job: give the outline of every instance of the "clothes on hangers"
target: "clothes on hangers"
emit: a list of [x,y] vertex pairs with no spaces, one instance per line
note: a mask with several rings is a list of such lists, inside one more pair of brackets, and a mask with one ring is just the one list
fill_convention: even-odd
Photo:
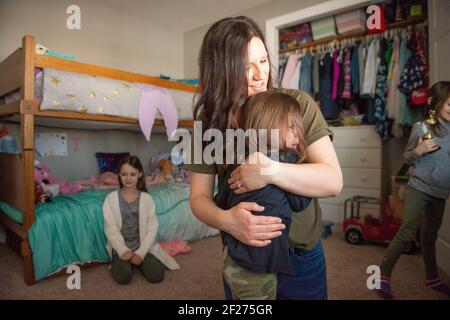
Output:
[[395,36],[393,43],[393,51],[388,76],[391,80],[387,82],[389,87],[387,100],[386,105],[388,112],[388,117],[396,120],[393,125],[392,130],[394,137],[399,138],[401,137],[403,132],[398,121],[400,117],[400,92],[397,88],[400,78],[400,66],[399,62],[400,46],[400,40],[398,36]]
[[332,100],[331,96],[332,82],[332,76],[333,60],[330,54],[325,54],[319,66],[319,102],[320,108],[325,119],[336,119],[339,113],[338,107],[336,102]]
[[315,97],[319,92],[319,68],[320,56],[319,54],[315,54],[313,57],[312,68],[312,79],[313,93],[313,97]]
[[380,41],[380,48],[378,56],[380,61],[378,67],[376,79],[375,96],[375,114],[376,128],[377,132],[383,140],[390,138],[390,128],[389,124],[387,120],[386,99],[387,87],[386,83],[387,79],[387,64],[386,59],[389,56],[385,54],[389,50],[389,45],[387,40],[383,38]]
[[350,64],[351,76],[351,92],[354,94],[359,92],[359,69],[358,52],[360,45],[361,44],[358,44],[351,48],[351,60]]
[[299,89],[300,89],[306,92],[311,96],[313,95],[312,82],[312,56],[310,52],[308,50],[302,58],[300,70],[300,74]]
[[347,47],[346,49],[345,47],[344,69],[344,88],[342,93],[342,97],[345,99],[350,99],[351,97],[351,87],[352,81],[351,77],[352,75],[350,66],[351,64],[351,49]]
[[286,63],[283,76],[282,81],[281,83],[283,88],[290,88],[290,82],[296,71],[298,72],[298,61],[300,57],[300,54],[294,52],[294,53],[290,54]]
[[418,28],[412,33],[413,37],[408,40],[408,32],[406,28],[401,31],[391,30],[383,34],[369,35],[358,39],[357,44],[353,39],[332,42],[318,46],[314,50],[309,50],[305,53],[294,52],[287,57],[282,56],[286,63],[280,63],[280,77],[283,87],[300,89],[305,91],[317,99],[324,117],[328,120],[336,119],[342,110],[346,110],[353,104],[357,103],[360,108],[368,107],[367,113],[369,123],[375,123],[379,134],[384,139],[390,138],[392,128],[394,137],[400,137],[403,130],[400,126],[411,125],[420,119],[420,108],[411,108],[411,95],[414,91],[423,87],[427,80],[428,61],[426,55],[426,34],[421,33]]
[[377,72],[379,64],[381,60],[378,54],[379,50],[379,40],[373,39],[369,45],[367,53],[366,62],[365,60],[364,79],[362,88],[361,95],[368,95],[372,97],[375,95],[376,79]]

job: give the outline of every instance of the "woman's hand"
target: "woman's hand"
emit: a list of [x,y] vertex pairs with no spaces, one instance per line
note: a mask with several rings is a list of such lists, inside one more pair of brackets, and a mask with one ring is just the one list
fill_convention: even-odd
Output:
[[421,138],[420,138],[416,147],[414,150],[415,155],[419,158],[420,157],[424,154],[431,152],[437,149],[439,147],[438,146],[435,141],[435,139],[428,139],[424,140]]
[[130,261],[132,264],[137,266],[141,264],[142,263],[142,259],[141,258],[138,254],[134,254]]
[[285,226],[280,218],[268,216],[257,216],[252,214],[252,211],[256,212],[260,212],[265,209],[253,202],[242,202],[228,210],[224,216],[226,223],[224,226],[225,231],[230,234],[244,244],[256,247],[263,247],[271,243],[271,239],[282,235],[281,230],[285,229]]
[[134,254],[130,249],[129,251],[127,251],[121,256],[121,260],[128,261],[133,258]]
[[233,189],[236,194],[244,193],[262,188],[271,183],[271,177],[276,173],[277,165],[276,167],[277,162],[272,160],[260,152],[255,152],[248,157],[245,162],[239,166],[231,173],[231,177],[228,182],[231,189]]

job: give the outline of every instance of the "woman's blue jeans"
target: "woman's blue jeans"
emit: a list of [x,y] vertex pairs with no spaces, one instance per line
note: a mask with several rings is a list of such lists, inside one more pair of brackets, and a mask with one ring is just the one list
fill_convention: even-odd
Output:
[[[291,256],[292,263],[294,270],[294,274],[290,275],[278,274],[277,299],[284,300],[327,300],[327,286],[326,265],[325,258],[321,241],[319,241],[313,249],[309,251],[296,249],[292,249]],[[224,280],[224,285],[225,299],[232,300],[231,290]]]

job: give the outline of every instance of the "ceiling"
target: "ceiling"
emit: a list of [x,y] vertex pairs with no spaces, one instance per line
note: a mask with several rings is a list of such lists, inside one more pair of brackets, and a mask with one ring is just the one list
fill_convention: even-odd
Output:
[[126,1],[120,0],[103,0],[103,5],[113,7],[134,16],[147,20],[152,24],[169,27],[174,31],[183,32],[191,30],[201,26],[209,24],[217,20],[228,16],[232,16],[243,11],[264,4],[273,0],[130,0]]

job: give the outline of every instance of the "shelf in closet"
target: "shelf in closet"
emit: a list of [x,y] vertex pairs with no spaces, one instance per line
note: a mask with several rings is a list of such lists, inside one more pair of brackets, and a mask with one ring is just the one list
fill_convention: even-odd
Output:
[[[362,37],[368,34],[367,30],[357,30],[359,31],[354,31],[335,36],[328,37],[323,39],[302,44],[294,47],[282,49],[279,50],[279,53],[284,53],[300,49],[307,48],[328,43],[334,40],[338,41],[343,39],[352,38]],[[386,25],[386,30],[407,27],[407,26],[421,23],[427,20],[427,16],[423,15],[422,16],[414,17],[404,20],[392,23]]]

